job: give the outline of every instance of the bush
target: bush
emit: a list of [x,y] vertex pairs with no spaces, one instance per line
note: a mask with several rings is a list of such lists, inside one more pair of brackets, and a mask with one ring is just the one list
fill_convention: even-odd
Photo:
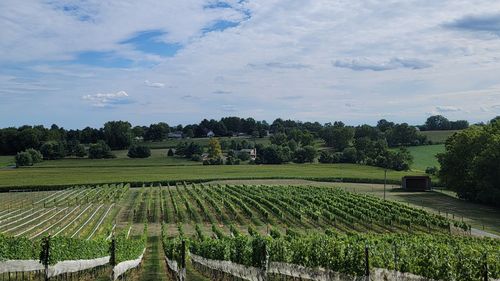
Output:
[[112,154],[110,147],[105,143],[105,142],[101,140],[94,144],[90,144],[88,153],[88,157],[91,159],[114,158],[116,157]]
[[167,153],[167,156],[171,157],[174,156],[174,152],[172,148],[170,148]]
[[433,175],[437,175],[438,171],[438,168],[434,166],[432,167],[427,167],[425,171],[426,174]]
[[43,156],[40,151],[31,148],[26,150],[26,152],[28,152],[30,154],[32,161],[33,164],[39,163],[43,161]]
[[17,153],[15,157],[16,167],[27,166],[31,166],[33,165],[33,161],[30,153],[26,151],[21,152]]
[[197,154],[193,154],[191,157],[192,162],[193,161],[197,161],[198,162],[202,160],[202,159],[201,155]]
[[239,160],[243,161],[247,161],[250,160],[250,154],[245,152],[239,152],[236,156]]
[[53,141],[47,141],[40,147],[40,151],[43,156],[44,159],[51,160],[60,159],[64,157],[65,157],[65,148],[64,144],[59,142]]
[[208,159],[203,161],[203,165],[223,165],[224,163],[223,159],[221,158],[210,158],[212,159]]
[[356,163],[357,161],[357,152],[356,148],[352,147],[348,147],[343,150],[342,155],[341,162],[346,163]]
[[240,159],[232,157],[228,157],[226,160],[226,165],[239,165],[240,163]]
[[315,158],[316,158],[317,152],[315,148],[311,146],[306,146],[296,150],[294,154],[294,160],[292,160],[296,163],[314,162]]
[[340,163],[342,156],[342,152],[335,152],[333,153],[329,151],[324,150],[320,152],[319,162],[322,163]]
[[133,145],[129,148],[127,156],[131,158],[147,158],[151,156],[151,152],[149,147],[141,145]]

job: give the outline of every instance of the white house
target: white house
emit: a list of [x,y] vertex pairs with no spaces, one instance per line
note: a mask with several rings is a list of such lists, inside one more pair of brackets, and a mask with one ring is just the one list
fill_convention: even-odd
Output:
[[209,137],[210,138],[215,136],[215,133],[211,130],[207,133],[207,137]]

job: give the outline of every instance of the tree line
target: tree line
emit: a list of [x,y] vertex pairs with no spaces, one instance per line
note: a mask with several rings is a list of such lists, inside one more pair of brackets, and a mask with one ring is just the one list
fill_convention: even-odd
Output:
[[303,122],[278,118],[270,124],[264,120],[259,122],[252,118],[225,117],[217,121],[213,119],[209,120],[205,119],[197,124],[171,126],[164,122],[155,123],[148,126],[132,126],[128,121],[111,121],[106,123],[100,128],[87,127],[83,129],[66,129],[55,124],[48,128],[41,125],[32,126],[26,125],[18,127],[11,127],[0,129],[0,155],[12,155],[30,148],[39,150],[44,143],[50,141],[59,142],[66,146],[77,146],[77,144],[95,144],[103,140],[112,150],[121,149],[127,149],[132,143],[134,139],[140,139],[146,141],[161,141],[167,139],[170,132],[180,132],[184,138],[195,138],[206,137],[209,132],[219,137],[241,134],[262,138],[269,134],[284,133],[288,135],[293,134],[297,131],[306,132],[304,138],[323,138],[342,146],[335,138],[342,140],[343,136],[335,136],[356,129],[356,132],[369,131],[374,134],[384,133],[389,146],[394,147],[402,145],[416,145],[425,144],[426,140],[416,134],[417,130],[435,130],[462,129],[468,127],[468,122],[463,120],[455,121],[449,121],[441,116],[430,116],[423,126],[412,126],[405,123],[399,124],[382,119],[375,126],[363,125],[355,127],[351,126],[344,126],[349,129],[338,129],[340,122],[321,124],[317,122]]

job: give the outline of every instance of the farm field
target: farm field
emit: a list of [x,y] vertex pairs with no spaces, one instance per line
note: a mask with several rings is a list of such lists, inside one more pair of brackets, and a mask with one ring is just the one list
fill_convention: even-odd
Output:
[[[382,181],[385,175],[382,168],[352,164],[287,164],[285,165],[268,165],[198,166],[174,166],[96,167],[35,167],[0,170],[0,187],[61,185],[127,182],[178,181],[229,179],[259,179],[286,178],[321,179],[326,180],[336,178],[359,180],[364,179],[371,181],[375,180]],[[389,180],[399,181],[403,175],[418,175],[422,172],[403,172],[390,171],[387,176]]]
[[450,130],[442,131],[444,130],[439,130],[437,131],[420,131],[419,133],[423,135],[427,136],[427,139],[432,141],[433,143],[438,144],[443,144],[446,140],[446,139],[452,135],[456,132],[458,132],[458,130]]
[[[191,250],[198,255],[206,255],[204,243],[210,243],[214,247],[232,235],[246,237],[250,240],[271,235],[279,243],[284,243],[277,238],[291,235],[296,243],[322,237],[328,241],[334,237],[341,243],[348,242],[346,233],[357,234],[350,243],[360,243],[361,239],[380,240],[379,248],[372,253],[374,258],[378,257],[386,239],[393,239],[395,233],[401,234],[397,238],[400,243],[409,243],[407,233],[446,248],[450,234],[467,235],[469,227],[457,218],[456,220],[390,200],[386,201],[379,198],[380,186],[334,183],[321,183],[314,187],[306,185],[307,181],[265,181],[260,182],[217,182],[202,184],[187,184],[130,188],[126,185],[78,186],[58,191],[0,193],[0,240],[3,235],[26,238],[35,241],[46,235],[58,236],[98,242],[100,238],[110,237],[111,230],[140,238],[146,222],[148,239],[144,265],[126,280],[168,280],[163,259],[163,247],[168,257],[177,238],[182,237],[191,241]],[[498,244],[489,240],[467,240],[460,238],[463,243],[486,250]],[[206,280],[197,268],[189,265],[188,276],[200,280]],[[270,244],[272,260],[281,261],[272,249],[283,244]],[[360,264],[355,263],[351,274],[358,274]],[[392,199],[399,195],[388,193],[388,198]],[[0,253],[7,253],[3,247],[0,242]],[[301,264],[300,260],[286,260],[286,261]],[[214,253],[213,258],[224,259]],[[304,251],[305,256],[313,253]]]

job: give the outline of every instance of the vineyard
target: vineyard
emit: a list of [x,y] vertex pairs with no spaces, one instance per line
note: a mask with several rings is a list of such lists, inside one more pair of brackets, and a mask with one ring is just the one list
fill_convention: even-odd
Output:
[[500,241],[496,239],[474,238],[469,235],[470,226],[458,220],[453,220],[399,203],[329,187],[184,184],[172,186],[146,186],[131,189],[127,184],[92,186],[77,186],[60,191],[12,192],[0,194],[0,278],[11,277],[12,272],[1,271],[3,262],[25,260],[43,261],[44,253],[49,253],[45,262],[51,266],[74,260],[99,260],[100,264],[115,266],[113,272],[123,274],[120,264],[141,263],[149,235],[159,235],[166,256],[180,267],[183,254],[190,258],[187,263],[195,270],[213,279],[213,270],[207,271],[200,259],[216,262],[226,261],[236,265],[265,271],[269,276],[284,277],[272,272],[273,266],[292,265],[310,269],[319,268],[351,276],[362,276],[379,269],[410,273],[438,280],[484,280],[485,269],[489,278],[500,278]]

